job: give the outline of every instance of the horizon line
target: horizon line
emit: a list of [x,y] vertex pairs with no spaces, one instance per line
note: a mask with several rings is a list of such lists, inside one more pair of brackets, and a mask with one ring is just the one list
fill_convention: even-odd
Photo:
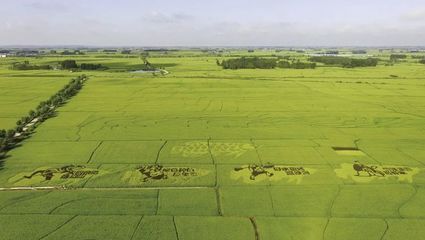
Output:
[[111,45],[71,44],[49,44],[45,45],[39,44],[0,44],[0,48],[51,48],[55,47],[70,48],[80,47],[85,48],[425,48],[425,45]]

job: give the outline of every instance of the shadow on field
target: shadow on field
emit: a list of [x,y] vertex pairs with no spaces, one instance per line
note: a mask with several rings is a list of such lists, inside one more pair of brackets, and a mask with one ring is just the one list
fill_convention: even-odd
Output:
[[0,158],[0,171],[4,169],[4,164],[6,160],[6,159],[10,157],[10,155],[4,154],[6,155],[1,155]]
[[0,157],[0,171],[3,170],[4,166],[4,158],[2,157]]
[[10,148],[6,151],[8,152],[3,153],[3,155],[0,155],[0,169],[1,171],[4,167],[4,165],[7,159],[11,157],[12,155],[9,154],[9,151],[13,149],[16,149],[22,147],[22,143],[21,142],[26,139],[30,137],[28,136],[26,137],[13,145],[14,146]]

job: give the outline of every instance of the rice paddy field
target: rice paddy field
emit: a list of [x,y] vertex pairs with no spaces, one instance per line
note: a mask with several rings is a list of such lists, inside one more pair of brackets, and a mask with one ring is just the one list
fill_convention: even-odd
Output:
[[166,75],[130,72],[141,66],[141,58],[124,55],[92,53],[80,56],[48,56],[25,59],[32,63],[48,64],[72,58],[81,63],[99,63],[110,68],[104,71],[71,72],[62,70],[37,70],[21,71],[8,69],[12,61],[24,61],[19,58],[0,58],[0,129],[12,129],[18,119],[57,91],[73,77],[85,73],[89,78],[80,92],[57,110],[57,115],[40,124],[32,135],[8,153],[1,163],[0,178],[0,239],[124,239],[199,240],[203,239],[256,240],[362,239],[366,240],[425,239],[425,66],[411,57],[386,67],[390,52],[370,51],[381,60],[377,67],[347,68],[320,65],[315,69],[253,69],[225,70],[216,65],[216,60],[241,56],[264,56],[293,54],[300,59],[307,59],[304,54],[285,51],[230,51],[220,57],[194,50],[183,50],[166,54],[154,53],[148,58],[151,63],[168,71]]

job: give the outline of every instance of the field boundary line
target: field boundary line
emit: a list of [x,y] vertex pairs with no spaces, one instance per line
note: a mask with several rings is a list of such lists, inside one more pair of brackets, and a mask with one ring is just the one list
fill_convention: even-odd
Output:
[[134,237],[142,221],[144,217],[145,216],[141,216],[141,217],[136,226],[135,229],[132,234],[130,240],[132,240]]
[[400,210],[405,206],[418,194],[418,190],[416,185],[411,185],[411,186],[413,189],[413,193],[402,203],[398,206],[397,211],[398,214],[400,218],[404,218],[401,213]]
[[175,231],[177,240],[180,240],[178,231],[177,226],[175,220],[175,216],[172,217],[172,218]]
[[255,240],[260,240],[259,232],[258,231],[258,227],[255,221],[255,218],[253,217],[249,217],[249,219],[253,227],[255,236]]
[[222,206],[221,201],[220,189],[217,187],[216,186],[215,191],[216,196],[217,208],[219,216],[223,216]]
[[383,240],[386,234],[389,229],[389,225],[387,220],[384,218],[383,221],[385,222],[386,226],[386,228],[382,234],[380,240]]
[[322,233],[322,240],[325,240],[325,234],[327,230],[330,220],[330,218],[327,218],[327,220]]
[[91,155],[89,157],[88,161],[85,163],[90,163],[95,153],[103,143],[105,141],[101,140],[103,141],[100,141],[96,147],[95,147],[91,153]]
[[56,206],[48,212],[49,215],[54,214],[54,212],[60,208],[62,208],[62,207],[74,202],[83,201],[88,199],[92,199],[90,197],[87,197],[83,198],[73,199],[62,203]]
[[212,161],[212,164],[215,165],[216,165],[214,156],[213,155],[211,149],[211,142],[210,144],[211,138],[208,138],[207,140],[208,152]]
[[160,154],[162,151],[162,150],[168,142],[168,140],[165,140],[164,142],[159,149],[157,153],[156,160],[155,159],[155,164],[157,164],[159,160]]
[[44,235],[40,238],[38,239],[40,240],[45,238],[57,231],[65,225],[67,224],[77,217],[79,215],[75,215],[69,219],[62,224],[57,227],[57,228],[50,232]]

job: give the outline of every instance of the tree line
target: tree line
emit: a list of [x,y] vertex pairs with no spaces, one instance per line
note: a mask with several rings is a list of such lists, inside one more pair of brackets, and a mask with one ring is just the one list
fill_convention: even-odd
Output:
[[407,57],[407,55],[405,54],[391,54],[390,57],[390,61],[394,61],[392,62],[402,59],[406,59]]
[[277,62],[277,67],[282,68],[302,69],[312,69],[316,68],[316,63],[308,62],[302,62],[299,60],[295,61],[291,61],[293,62],[285,61],[281,61]]
[[217,59],[216,61],[217,65],[222,67],[224,69],[272,69],[277,67],[282,68],[293,68],[298,69],[311,68],[315,68],[316,64],[314,63],[302,62],[298,60],[290,62],[283,60],[279,60],[282,58],[271,58],[249,57],[241,57],[239,58],[234,58],[220,61]]
[[377,66],[378,62],[378,58],[368,58],[364,59],[343,57],[339,56],[313,56],[308,59],[310,62],[301,62],[299,59],[290,61],[289,62],[289,58],[285,59],[281,57],[275,58],[245,57],[235,58],[219,61],[217,58],[216,64],[224,69],[272,69],[277,67],[280,68],[305,69],[313,69],[317,67],[317,63],[322,63],[326,65],[331,65],[340,66],[345,68],[366,67],[373,67]]
[[18,62],[14,62],[10,67],[10,69],[15,70],[50,70],[60,68],[58,69],[75,70],[106,70],[109,68],[100,64],[84,63],[78,65],[75,60],[65,60],[60,62],[59,61],[58,65],[53,66],[51,65],[36,65],[32,64],[31,65],[29,61]]
[[362,59],[352,58],[337,56],[313,56],[308,59],[311,60],[309,61],[322,63],[328,65],[333,65],[340,66],[344,68],[366,67],[373,67],[377,66],[378,62],[378,58],[370,58]]
[[3,129],[0,130],[0,159],[6,156],[6,152],[16,147],[19,142],[30,136],[30,135],[37,126],[39,124],[49,118],[54,116],[56,108],[64,104],[71,98],[79,92],[88,78],[84,75],[70,80],[64,87],[46,101],[41,101],[35,110],[31,110],[28,114],[16,122],[16,126],[12,129],[7,130]]
[[216,63],[224,69],[271,69],[276,67],[276,59],[270,58],[248,57],[243,57],[239,58],[236,58],[224,60],[222,60],[221,64],[218,59]]
[[15,70],[50,70],[54,68],[50,65],[31,65],[29,61],[25,61],[23,62],[15,62],[11,65],[10,69]]
[[60,65],[62,69],[73,70],[73,69],[90,70],[106,70],[109,68],[100,64],[84,63],[83,63],[79,65],[77,63],[75,60],[65,60],[60,62]]

